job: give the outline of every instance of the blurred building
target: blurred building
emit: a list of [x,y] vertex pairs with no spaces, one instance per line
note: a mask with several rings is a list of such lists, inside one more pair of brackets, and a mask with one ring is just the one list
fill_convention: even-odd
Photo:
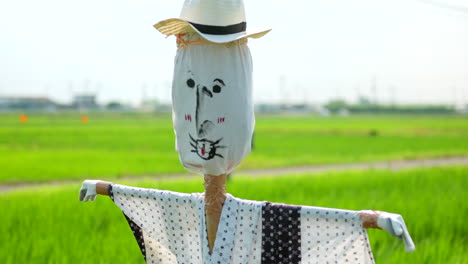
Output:
[[159,102],[156,100],[146,100],[142,101],[138,109],[143,112],[156,112],[159,106]]
[[320,113],[320,106],[316,105],[308,104],[273,104],[264,103],[260,104],[255,104],[255,112],[265,114],[303,114]]
[[96,101],[96,95],[92,94],[82,94],[78,95],[75,95],[73,99],[72,106],[74,109],[85,110],[93,109],[97,109],[99,106]]
[[13,111],[18,110],[41,111],[55,111],[60,106],[54,102],[50,99],[45,97],[0,97],[0,111]]

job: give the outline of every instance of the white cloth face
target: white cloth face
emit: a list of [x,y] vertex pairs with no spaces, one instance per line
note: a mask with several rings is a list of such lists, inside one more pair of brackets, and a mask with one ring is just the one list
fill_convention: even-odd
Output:
[[[189,45],[185,48],[178,49],[175,60],[174,78],[172,88],[173,110],[173,119],[176,136],[176,149],[183,166],[193,172],[217,176],[228,173],[236,167],[251,150],[251,142],[254,125],[254,112],[252,100],[252,64],[250,52],[246,44],[237,45],[207,44],[205,45]],[[193,34],[187,34],[184,38],[188,41],[199,38]]]

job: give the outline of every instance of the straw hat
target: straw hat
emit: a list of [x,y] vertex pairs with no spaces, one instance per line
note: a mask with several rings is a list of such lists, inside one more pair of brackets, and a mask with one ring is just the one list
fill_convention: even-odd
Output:
[[201,37],[211,42],[218,43],[225,43],[249,37],[254,38],[258,38],[263,36],[268,33],[271,29],[267,29],[247,30],[243,0],[185,0],[180,17],[163,20],[153,26],[166,36],[196,32],[201,35]]

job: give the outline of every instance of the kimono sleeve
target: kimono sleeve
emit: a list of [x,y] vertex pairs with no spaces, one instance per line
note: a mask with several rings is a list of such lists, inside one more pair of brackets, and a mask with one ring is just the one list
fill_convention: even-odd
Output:
[[188,194],[152,189],[137,188],[122,185],[112,184],[109,188],[109,193],[111,198],[114,202],[123,212],[134,234],[143,255],[148,263],[201,263],[199,224],[199,217],[197,213],[196,202],[199,198],[196,194]]
[[367,232],[362,226],[358,212],[354,211],[317,207],[303,206],[300,211],[301,219],[301,243],[302,263],[343,263],[372,264],[374,261],[369,243]]

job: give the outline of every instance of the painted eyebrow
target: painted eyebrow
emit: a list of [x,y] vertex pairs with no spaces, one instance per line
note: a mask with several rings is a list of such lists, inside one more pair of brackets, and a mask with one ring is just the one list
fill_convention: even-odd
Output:
[[218,81],[220,83],[224,86],[225,86],[225,84],[222,80],[217,78],[218,79],[214,79],[214,81]]

